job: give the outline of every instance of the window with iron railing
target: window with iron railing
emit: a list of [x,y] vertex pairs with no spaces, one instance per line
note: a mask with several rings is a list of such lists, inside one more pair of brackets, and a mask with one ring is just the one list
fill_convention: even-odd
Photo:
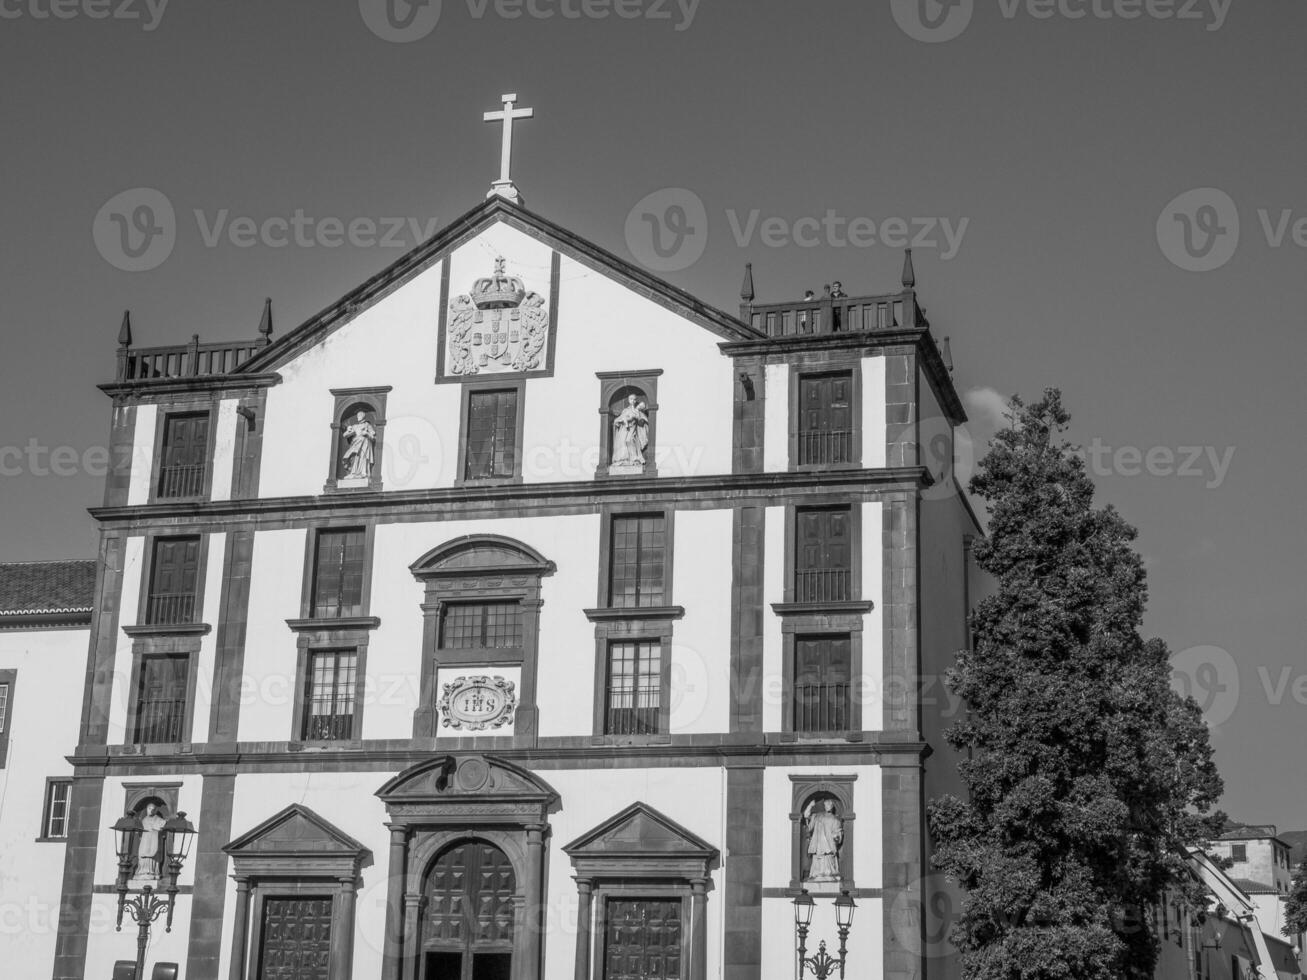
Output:
[[175,743],[189,741],[189,732],[185,731],[189,659],[187,655],[144,656],[141,661],[133,741],[137,744]]
[[302,736],[307,741],[326,741],[353,739],[356,698],[358,657],[356,650],[345,651],[318,651],[311,655],[307,670],[304,720]]
[[657,641],[614,642],[609,647],[605,718],[605,733],[616,735],[659,734],[662,730],[661,716],[663,700],[662,659],[661,643]]
[[184,498],[204,496],[209,446],[209,413],[194,413],[172,414],[165,419],[161,450],[157,494],[158,498]]
[[794,590],[796,602],[821,602],[844,601],[853,599],[851,564],[852,557],[851,536],[851,513],[849,507],[837,508],[799,508],[795,514],[795,553]]
[[660,514],[613,517],[611,531],[610,584],[610,606],[617,608],[643,608],[661,606],[666,602],[666,569],[667,549],[666,518]]
[[812,734],[842,732],[853,728],[852,695],[851,644],[848,636],[817,636],[813,637],[797,637],[795,641],[795,670],[792,701],[792,728],[795,732]]
[[170,538],[158,538],[154,540],[145,622],[150,625],[182,625],[196,622],[201,548],[201,538],[197,536]]
[[852,372],[838,372],[825,374],[800,376],[799,382],[798,422],[796,436],[796,464],[802,466],[845,465],[855,463],[855,437],[852,412]]
[[366,534],[363,528],[325,529],[317,531],[311,607],[312,618],[334,618],[364,616],[363,590],[366,558]]

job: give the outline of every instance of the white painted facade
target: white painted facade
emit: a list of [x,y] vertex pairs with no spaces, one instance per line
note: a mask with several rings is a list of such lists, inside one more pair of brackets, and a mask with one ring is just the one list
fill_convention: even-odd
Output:
[[[254,873],[255,911],[239,926],[237,868],[221,849],[290,807],[302,807],[362,848],[346,955],[332,933],[331,978],[442,980],[421,951],[393,938],[418,880],[396,891],[394,816],[377,793],[388,781],[446,757],[457,781],[468,764],[511,764],[552,790],[539,867],[524,868],[509,847],[518,886],[538,873],[544,910],[538,963],[513,952],[514,979],[603,980],[604,914],[594,910],[595,954],[578,968],[578,872],[564,847],[640,803],[677,827],[677,845],[653,837],[635,842],[638,867],[662,867],[659,848],[703,843],[713,852],[704,875],[662,871],[686,915],[678,980],[789,980],[794,969],[796,869],[807,860],[795,806],[835,791],[848,829],[840,881],[807,883],[819,902],[808,945],[837,944],[832,899],[847,887],[859,905],[849,940],[848,977],[900,980],[923,954],[913,917],[927,899],[921,772],[949,764],[943,744],[926,763],[924,704],[887,708],[915,657],[915,533],[899,530],[932,519],[916,505],[926,483],[914,438],[890,427],[890,365],[939,359],[927,329],[882,345],[871,332],[824,367],[857,375],[859,456],[840,468],[804,469],[791,459],[792,391],[806,364],[785,345],[656,282],[503,201],[487,204],[448,242],[400,263],[378,293],[350,301],[341,316],[292,331],[231,376],[184,385],[142,382],[113,391],[129,467],[99,513],[107,558],[100,633],[88,656],[95,677],[82,732],[71,712],[52,720],[40,763],[47,775],[72,754],[100,813],[66,857],[51,846],[14,870],[26,890],[39,877],[81,910],[55,936],[22,940],[23,976],[99,977],[133,952],[130,930],[112,931],[116,860],[109,825],[141,784],[167,785],[201,834],[182,878],[172,933],[156,929],[147,962],[177,961],[186,980],[254,980],[259,950],[238,937],[277,888]],[[534,709],[485,732],[450,727],[423,685],[432,654],[431,579],[415,567],[441,548],[472,537],[543,558],[532,652],[519,661],[436,658],[431,689],[482,673],[534,692]],[[501,259],[526,290],[545,297],[555,325],[539,370],[490,377],[521,386],[518,479],[480,486],[465,478],[468,388],[438,362],[449,303]],[[659,731],[621,736],[603,728],[604,675],[614,620],[646,638],[666,629]],[[669,589],[655,615],[615,614],[605,598],[613,515],[669,514]],[[825,635],[852,638],[851,723],[838,731],[795,731],[795,643]],[[340,626],[304,617],[319,529],[367,527],[366,614]],[[340,743],[304,741],[305,651],[338,649],[360,636],[366,655],[353,729]],[[795,593],[795,510],[817,506],[847,511],[855,594],[804,600]],[[601,415],[604,377],[657,378],[650,472],[636,477],[603,476],[611,417]],[[330,490],[341,391],[385,389],[379,489]],[[195,629],[146,628],[156,539],[188,533],[204,537]],[[156,498],[165,418],[200,403],[212,413],[206,498],[178,503]],[[192,680],[185,741],[139,744],[142,659],[163,649],[185,655]],[[81,650],[48,678],[70,703],[82,694]],[[965,618],[964,582],[941,579],[940,615]],[[958,418],[926,382],[912,418]],[[0,816],[7,843],[14,809],[35,812],[29,776]],[[615,902],[617,883],[641,874],[600,871],[594,888]],[[960,540],[963,503],[930,533]],[[472,801],[462,836],[481,840],[487,826]],[[530,575],[478,572],[494,588]],[[400,854],[424,847],[419,829]],[[804,356],[824,356],[817,336]]]

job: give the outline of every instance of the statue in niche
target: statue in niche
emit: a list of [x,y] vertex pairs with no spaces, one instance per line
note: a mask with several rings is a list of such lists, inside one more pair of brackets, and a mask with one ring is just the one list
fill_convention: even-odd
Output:
[[345,428],[343,435],[348,445],[342,457],[342,462],[346,470],[343,479],[370,479],[374,463],[375,447],[377,435],[376,429],[368,420],[365,412],[359,411],[354,422]]
[[143,880],[157,880],[161,877],[163,857],[161,844],[162,834],[166,821],[159,811],[159,804],[150,801],[146,806],[144,815],[141,819],[142,831],[138,843],[136,868],[134,877]]
[[803,815],[808,836],[807,852],[809,856],[809,867],[806,880],[816,882],[838,882],[842,879],[839,864],[839,852],[843,839],[843,820],[835,813],[836,801],[830,798],[810,800],[804,809]]
[[610,470],[621,471],[644,472],[645,456],[649,444],[647,404],[640,401],[636,394],[629,394],[627,404],[614,420],[613,445]]

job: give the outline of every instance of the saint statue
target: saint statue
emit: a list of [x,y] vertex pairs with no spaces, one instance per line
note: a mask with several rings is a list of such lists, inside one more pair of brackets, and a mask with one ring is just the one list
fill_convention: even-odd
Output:
[[374,462],[374,456],[377,433],[375,427],[368,421],[365,413],[361,411],[357,413],[356,421],[345,428],[344,435],[349,444],[342,457],[342,461],[348,469],[343,479],[370,479]]
[[613,445],[611,464],[612,468],[627,468],[643,470],[645,455],[649,442],[648,430],[649,420],[646,413],[647,404],[640,401],[634,393],[627,397],[627,405],[617,416],[614,422]]
[[157,880],[161,877],[163,858],[161,843],[162,839],[162,831],[166,823],[165,819],[159,812],[159,806],[151,801],[146,807],[146,814],[141,818],[142,832],[139,839],[137,854],[137,863],[134,877],[140,879]]
[[839,864],[839,851],[843,837],[843,822],[835,813],[836,801],[830,798],[821,801],[821,809],[817,810],[818,800],[810,801],[804,809],[805,824],[809,834],[807,851],[810,856],[810,865],[806,880],[815,881],[837,882],[841,880]]

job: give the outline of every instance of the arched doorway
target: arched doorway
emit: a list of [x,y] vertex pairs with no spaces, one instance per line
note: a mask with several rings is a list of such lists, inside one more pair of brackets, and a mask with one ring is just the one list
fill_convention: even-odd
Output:
[[425,912],[422,933],[422,966],[419,980],[511,980],[514,946],[516,877],[510,860],[501,849],[483,840],[465,839],[450,846],[436,856],[423,887]]

